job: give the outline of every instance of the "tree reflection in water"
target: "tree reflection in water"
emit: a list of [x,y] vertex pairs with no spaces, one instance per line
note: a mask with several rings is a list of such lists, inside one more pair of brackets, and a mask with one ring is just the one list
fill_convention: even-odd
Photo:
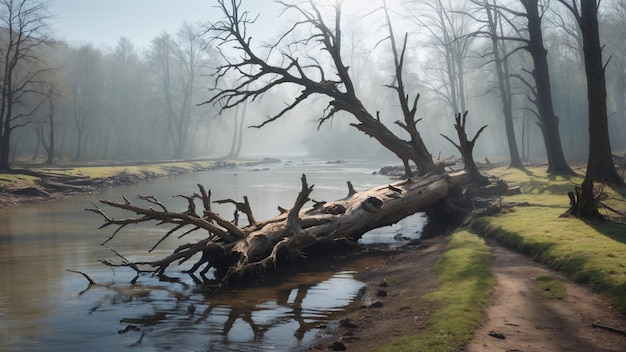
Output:
[[[261,285],[237,289],[212,291],[191,281],[187,282],[120,285],[115,284],[101,285],[91,285],[89,290],[106,290],[89,314],[98,314],[100,310],[122,309],[123,313],[117,333],[128,338],[137,334],[137,338],[129,347],[164,349],[205,348],[209,350],[247,350],[262,347],[283,350],[303,349],[312,343],[316,335],[326,323],[337,318],[345,309],[360,305],[359,297],[364,285],[354,278],[354,271],[333,272],[325,269],[305,272],[285,274]],[[370,256],[358,266],[368,266],[379,259]]]

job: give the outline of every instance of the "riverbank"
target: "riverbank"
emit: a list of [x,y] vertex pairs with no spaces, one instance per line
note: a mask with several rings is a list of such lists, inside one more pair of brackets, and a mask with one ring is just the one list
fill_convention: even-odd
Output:
[[[522,195],[503,197],[498,215],[477,218],[469,227],[456,231],[449,236],[425,240],[424,244],[429,250],[421,251],[408,248],[373,270],[360,276],[367,286],[362,309],[353,312],[343,322],[332,325],[321,334],[320,341],[311,350],[325,350],[332,345],[336,350],[371,351],[591,351],[626,351],[626,336],[619,333],[626,329],[626,236],[623,216],[613,217],[614,222],[595,223],[559,217],[568,207],[567,194],[582,178],[548,177],[542,169],[518,170],[498,168],[489,173],[521,186]],[[603,201],[612,208],[624,212],[625,188],[607,188]],[[372,296],[379,303],[375,309],[371,304]],[[519,206],[507,207],[506,203],[515,203]]]
[[0,208],[13,205],[37,201],[50,201],[69,197],[75,195],[118,186],[143,182],[155,178],[179,175],[186,173],[235,167],[240,166],[252,166],[261,164],[278,162],[277,159],[266,158],[259,160],[233,160],[209,159],[186,161],[172,161],[121,163],[63,164],[55,165],[16,165],[11,173],[0,173]]

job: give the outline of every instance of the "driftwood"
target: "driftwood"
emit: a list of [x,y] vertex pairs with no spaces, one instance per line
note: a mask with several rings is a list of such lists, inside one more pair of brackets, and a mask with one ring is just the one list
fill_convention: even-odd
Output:
[[[85,210],[100,214],[105,219],[100,228],[116,227],[113,233],[103,244],[109,243],[127,225],[149,222],[168,224],[172,227],[150,250],[153,250],[172,234],[179,233],[179,238],[196,231],[206,232],[207,236],[201,240],[179,246],[168,256],[159,260],[133,262],[114,251],[121,261],[101,260],[105,265],[113,267],[127,267],[137,271],[137,277],[145,273],[157,274],[161,279],[167,279],[165,272],[172,263],[182,264],[193,257],[197,258],[195,264],[186,272],[192,274],[205,265],[200,273],[204,279],[221,285],[260,275],[269,267],[275,267],[280,257],[294,259],[306,256],[306,251],[315,245],[331,245],[340,242],[354,243],[365,233],[372,229],[392,224],[413,213],[424,210],[446,197],[453,184],[466,182],[468,174],[462,172],[453,176],[434,174],[412,179],[408,179],[356,193],[352,184],[348,182],[348,194],[345,198],[330,202],[317,202],[314,207],[303,208],[314,189],[313,185],[309,185],[305,176],[301,176],[302,187],[291,209],[281,211],[281,215],[262,221],[255,221],[247,197],[243,203],[228,199],[216,202],[223,203],[233,203],[238,210],[247,213],[250,225],[242,228],[211,210],[210,192],[198,184],[199,192],[189,196],[178,196],[187,200],[187,210],[183,212],[173,212],[152,196],[137,196],[145,205],[136,205],[125,197],[123,202],[100,200],[101,204],[135,213],[134,218],[114,219],[97,206]],[[211,281],[203,275],[211,268],[215,269],[215,278]],[[198,199],[201,203],[202,210],[195,204]]]

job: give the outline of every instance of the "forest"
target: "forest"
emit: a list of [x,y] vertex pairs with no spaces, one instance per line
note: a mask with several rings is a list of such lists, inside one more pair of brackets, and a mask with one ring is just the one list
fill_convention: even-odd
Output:
[[[252,66],[221,72],[217,69],[240,55],[235,49],[217,39],[210,23],[182,23],[177,33],[164,32],[155,37],[144,51],[122,36],[114,47],[98,47],[91,43],[68,43],[54,39],[52,15],[44,1],[26,0],[3,0],[0,5],[0,62],[3,74],[1,117],[2,168],[7,170],[14,161],[55,163],[76,161],[177,159],[253,155],[257,144],[275,144],[283,138],[265,138],[249,126],[264,125],[267,118],[278,114],[298,96],[298,86],[286,84],[274,87],[227,110],[209,102],[218,90],[236,85]],[[488,124],[474,150],[476,158],[505,163],[542,162],[547,158],[546,143],[559,139],[564,160],[574,167],[585,163],[589,145],[587,94],[582,30],[567,1],[458,1],[432,0],[424,1],[389,1],[387,17],[394,25],[398,50],[402,49],[405,94],[420,94],[415,115],[424,145],[436,159],[458,154],[453,145],[440,136],[454,136],[453,122],[455,114],[469,111],[468,127],[472,132]],[[347,0],[342,8],[341,55],[358,97],[393,134],[410,135],[402,125],[394,122],[404,114],[393,87],[397,86],[396,68],[389,44],[382,2],[359,6]],[[394,155],[345,122],[347,112],[338,112],[334,123],[321,123],[328,102],[323,99],[305,99],[278,121],[262,128],[283,136],[290,145],[277,145],[273,152],[297,149],[304,154],[333,158],[363,157],[388,158]],[[608,130],[613,152],[624,150],[626,127],[626,28],[626,0],[601,1],[598,12],[603,65],[606,75]],[[250,37],[250,45],[274,63],[287,58],[314,63],[327,70],[325,80],[333,82],[332,65],[315,44],[298,42],[309,35],[297,26],[268,38]],[[529,49],[530,27],[535,19],[547,59],[543,77],[548,77],[549,93],[540,90],[533,74],[539,70]],[[541,102],[547,93],[552,103],[556,134],[545,138],[546,121],[542,121]],[[279,1],[285,8],[280,19],[286,29],[302,18],[289,2]],[[333,2],[320,2],[319,9],[324,16],[333,17]],[[266,15],[249,13],[248,31],[255,32],[254,18]],[[247,3],[237,3],[243,14]]]
[[[211,0],[214,10],[200,23],[183,22],[175,33],[161,32],[144,47],[123,36],[111,47],[55,39],[53,6],[45,0],[0,0],[0,171],[3,182],[19,184],[20,190],[1,183],[0,206],[12,205],[10,197],[41,201],[4,213],[0,235],[6,295],[0,291],[0,316],[15,306],[22,308],[7,325],[22,321],[30,338],[33,318],[45,320],[41,340],[33,344],[49,350],[111,346],[134,348],[245,350],[310,348],[340,350],[454,350],[625,350],[624,314],[626,310],[624,213],[626,151],[626,0],[379,0],[277,0],[255,12],[256,0]],[[344,303],[316,303],[311,316],[305,308],[321,284],[331,282],[338,270],[359,285]],[[0,331],[0,341],[29,349],[19,334]],[[338,263],[364,259],[363,267],[343,272]],[[386,239],[364,244],[363,238],[379,228]],[[110,196],[121,185],[138,196]],[[328,295],[336,299],[343,284],[329,284]],[[377,167],[393,162],[394,178]],[[80,293],[73,278],[89,281]],[[243,169],[261,163],[277,163],[268,168]],[[295,187],[283,179],[301,177]],[[95,229],[108,232],[102,239]]]

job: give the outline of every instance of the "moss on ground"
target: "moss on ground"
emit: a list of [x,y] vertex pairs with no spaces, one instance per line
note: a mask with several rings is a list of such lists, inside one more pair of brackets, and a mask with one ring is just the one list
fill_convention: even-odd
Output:
[[[612,222],[590,222],[577,219],[559,217],[570,207],[567,193],[582,182],[582,175],[570,177],[550,176],[538,168],[529,169],[524,172],[516,169],[499,168],[490,171],[494,175],[520,187],[523,194],[503,197],[502,202],[528,203],[524,206],[517,206],[496,216],[478,218],[471,223],[472,232],[493,237],[509,247],[523,253],[561,272],[574,281],[591,286],[597,292],[608,298],[621,313],[626,314],[626,226],[619,223],[626,220],[621,216],[613,217]],[[454,232],[448,249],[434,267],[439,274],[439,287],[437,291],[423,298],[437,304],[426,330],[412,336],[402,337],[380,351],[455,351],[473,338],[474,330],[483,319],[489,296],[495,285],[495,279],[489,268],[489,251],[483,240],[467,231]],[[535,277],[539,289],[547,298],[560,299],[566,296],[565,284],[550,276]],[[603,202],[613,208],[624,212],[626,187],[604,187],[607,195]]]
[[562,299],[566,297],[566,286],[560,281],[552,276],[548,275],[537,275],[534,279],[541,294],[544,298],[551,299]]
[[451,239],[446,251],[434,266],[434,270],[439,274],[437,291],[423,297],[424,300],[435,303],[436,307],[431,316],[426,329],[415,335],[403,337],[384,347],[379,351],[456,351],[458,347],[468,342],[473,338],[475,330],[484,317],[484,309],[488,304],[488,299],[496,284],[496,280],[489,267],[491,255],[488,248],[483,239],[466,231],[458,231],[451,235]]
[[[493,237],[509,247],[528,255],[537,261],[546,264],[552,268],[561,272],[574,281],[589,286],[597,292],[606,296],[622,314],[626,314],[626,226],[616,222],[604,222],[584,221],[573,218],[564,218],[558,217],[567,210],[569,204],[566,192],[573,190],[575,184],[582,182],[582,177],[566,178],[557,177],[549,178],[541,171],[532,169],[527,173],[514,169],[501,169],[492,170],[492,174],[520,185],[523,195],[505,197],[504,202],[527,202],[528,206],[516,207],[512,211],[492,217],[479,218],[472,223],[472,229],[487,236]],[[624,188],[604,188],[608,196],[604,201],[614,208],[624,208],[623,198]],[[617,218],[618,222],[624,218]]]

